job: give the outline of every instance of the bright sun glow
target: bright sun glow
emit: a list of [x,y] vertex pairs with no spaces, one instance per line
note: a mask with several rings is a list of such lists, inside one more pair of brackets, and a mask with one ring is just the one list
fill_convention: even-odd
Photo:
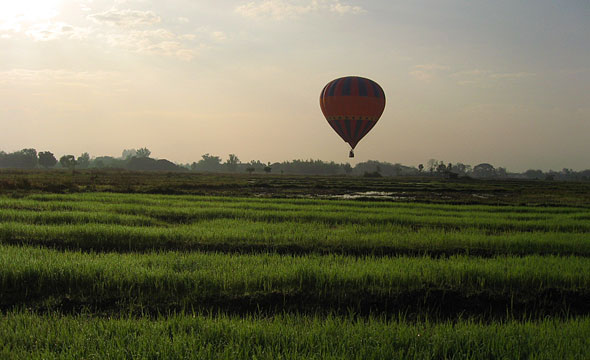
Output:
[[33,22],[50,19],[59,14],[59,9],[61,0],[0,0],[0,26],[4,23],[16,24],[26,22]]

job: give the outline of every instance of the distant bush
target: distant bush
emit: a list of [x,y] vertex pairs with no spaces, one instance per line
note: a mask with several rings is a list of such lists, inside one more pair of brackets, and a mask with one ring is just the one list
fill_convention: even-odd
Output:
[[176,171],[183,172],[188,170],[183,167],[177,165],[167,160],[163,159],[157,160],[152,158],[146,157],[132,157],[127,164],[126,168],[130,170],[141,171]]

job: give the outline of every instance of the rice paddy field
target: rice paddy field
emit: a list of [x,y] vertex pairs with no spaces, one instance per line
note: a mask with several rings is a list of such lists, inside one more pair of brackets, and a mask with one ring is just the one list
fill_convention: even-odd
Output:
[[[169,175],[126,174],[139,180],[126,186],[114,176],[110,185],[78,183],[53,187],[44,173],[0,173],[0,358],[5,359],[431,359],[590,359],[590,208],[585,184],[556,184],[539,182],[536,194],[535,183],[469,182],[444,182],[425,179],[371,180],[340,178],[264,178],[237,176],[218,179],[198,177],[172,181],[167,194],[150,191]],[[325,191],[314,192],[319,182]],[[56,184],[67,177],[58,174]]]

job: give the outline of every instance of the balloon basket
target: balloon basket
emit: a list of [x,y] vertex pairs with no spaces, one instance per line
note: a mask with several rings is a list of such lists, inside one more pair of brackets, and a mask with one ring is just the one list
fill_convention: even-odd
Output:
[[350,150],[349,154],[349,158],[354,158],[355,156],[353,150]]

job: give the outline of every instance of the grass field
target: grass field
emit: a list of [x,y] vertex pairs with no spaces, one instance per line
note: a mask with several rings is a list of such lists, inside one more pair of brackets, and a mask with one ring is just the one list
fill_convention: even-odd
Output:
[[0,329],[0,356],[4,359],[253,359],[494,359],[588,359],[590,352],[588,336],[590,322],[589,318],[569,320],[509,321],[493,323],[484,323],[469,321],[445,322],[423,322],[393,321],[376,318],[363,319],[338,316],[279,315],[269,318],[250,316],[206,315],[172,315],[155,319],[139,318],[106,319],[84,314],[75,316],[54,314],[38,315],[26,312],[4,314]]
[[[288,190],[259,192],[227,183],[253,180],[243,176],[228,176],[210,196],[171,191],[175,196],[146,192],[167,175],[122,174],[136,177],[141,184],[129,185],[129,193],[77,187],[51,192],[39,171],[0,189],[0,252],[0,357],[51,359],[102,358],[258,358],[271,359],[382,358],[449,359],[516,358],[527,359],[590,359],[590,207],[580,199],[588,198],[583,184],[540,184],[533,198],[534,183],[525,182],[520,197],[468,197],[464,194],[483,194],[502,187],[512,193],[518,184],[497,182],[458,183],[423,180],[398,181],[396,187],[417,187],[428,196],[399,201],[316,199],[313,187],[324,180],[337,184],[323,195],[356,182],[355,191],[381,191],[396,184],[384,179],[378,187],[372,179],[314,178],[312,187],[306,178],[273,178]],[[442,198],[427,188],[438,188],[447,193],[469,188],[462,196]],[[213,189],[214,176],[202,183]],[[124,188],[115,176],[111,186]]]
[[570,182],[523,180],[475,180],[471,179],[447,180],[435,177],[393,177],[371,178],[351,176],[306,176],[267,174],[218,174],[194,173],[136,172],[114,169],[102,170],[81,170],[73,174],[69,171],[53,170],[49,171],[13,170],[0,169],[0,194],[22,195],[34,192],[59,193],[102,192],[181,195],[205,195],[275,197],[317,197],[350,194],[357,195],[369,192],[385,193],[397,200],[439,203],[500,205],[569,206],[590,207],[590,182]]

